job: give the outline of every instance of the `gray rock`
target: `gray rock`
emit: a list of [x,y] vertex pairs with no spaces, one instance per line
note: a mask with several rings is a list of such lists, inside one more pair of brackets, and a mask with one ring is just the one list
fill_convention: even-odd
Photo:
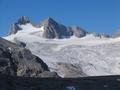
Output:
[[77,26],[75,27],[67,27],[63,25],[58,23],[51,18],[50,17],[48,18],[42,22],[40,23],[40,27],[43,26],[44,26],[44,30],[45,30],[43,34],[43,37],[46,38],[52,39],[55,38],[60,38],[60,39],[64,38],[68,38],[73,35],[76,35],[74,36],[81,38],[79,37],[84,37],[85,36],[87,32],[83,29]]
[[18,21],[12,24],[10,30],[9,35],[14,34],[16,34],[19,30],[23,30],[22,29],[19,25],[24,25],[28,23],[32,23],[31,22],[28,17],[24,16],[21,16],[18,20]]
[[39,74],[45,71],[49,71],[49,70],[46,64],[39,58],[33,55],[32,54],[30,51],[24,48],[18,48],[13,50],[12,51],[11,57],[13,61],[13,62],[16,67],[15,70],[16,68],[16,72],[17,76],[21,76],[34,77],[39,77]]
[[87,76],[82,70],[80,66],[76,64],[77,65],[75,65],[68,63],[59,63],[61,62],[57,63],[57,69],[59,73],[59,70],[61,74],[61,72],[64,73],[64,77],[67,78],[72,78],[79,77],[83,77]]
[[[50,17],[48,17],[48,18],[44,20],[37,26],[36,26],[32,24],[34,27],[40,27],[44,26],[44,30],[43,37],[46,38],[50,39],[59,38],[57,39],[68,38],[72,36],[72,35],[76,35],[74,36],[81,38],[79,37],[83,37],[85,36],[87,32],[83,29],[77,26],[73,27],[67,27],[63,25],[58,23]],[[19,30],[23,30],[22,29],[20,26],[20,25],[24,25],[28,23],[32,23],[31,22],[28,17],[24,16],[23,16],[19,18],[17,22],[11,25],[10,33],[8,34],[16,34]]]
[[58,23],[51,18],[49,16],[47,19],[40,23],[40,27],[43,26],[44,26],[44,30],[43,37],[46,38],[52,39],[55,38],[62,38],[70,36],[69,35],[69,34],[66,27],[63,25]]
[[79,38],[86,36],[86,35],[88,32],[78,26],[73,26],[75,27],[70,27],[68,28],[69,34],[70,35],[74,35]]
[[9,35],[14,34],[16,34],[20,29],[21,31],[21,29],[17,23],[15,23],[11,25],[11,29],[10,30]]
[[51,72],[45,71],[41,73],[40,76],[40,77],[45,78],[56,78],[54,77],[58,78],[59,77],[56,72]]
[[109,35],[104,33],[99,33],[93,32],[88,34],[92,34],[96,37],[105,38],[109,38],[110,36]]
[[24,25],[28,23],[32,23],[31,22],[28,17],[24,16],[21,16],[18,20],[17,24],[18,24],[22,25],[20,24]]
[[[32,77],[59,77],[58,75],[53,72],[53,73],[49,71],[48,66],[39,58],[31,53],[28,49],[17,46],[17,45],[10,42],[1,38],[0,39],[0,73],[2,74],[16,76]],[[45,72],[46,70],[46,74]]]

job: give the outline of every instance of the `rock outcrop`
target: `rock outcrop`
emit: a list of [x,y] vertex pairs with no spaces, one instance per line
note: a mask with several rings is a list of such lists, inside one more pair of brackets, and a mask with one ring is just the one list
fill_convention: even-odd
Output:
[[18,24],[22,25],[20,24],[24,25],[28,23],[32,23],[31,22],[28,17],[24,16],[21,16],[18,20],[17,24]]
[[[18,20],[18,21],[12,24],[11,26],[10,33],[8,34],[12,35],[10,34],[15,34],[20,30],[22,30],[21,25],[25,25],[29,23],[34,27],[37,28],[43,27],[43,32],[41,36],[44,38],[51,39],[57,38],[58,39],[68,38],[74,35],[75,36],[79,38],[86,36],[86,35],[90,33],[88,32],[84,29],[78,26],[68,27],[55,21],[55,20],[50,17],[49,17],[41,22],[39,25],[33,25],[29,19],[29,18],[25,16],[21,16]],[[108,38],[110,36],[106,34],[101,33],[103,34],[97,33],[99,34],[95,34],[96,37],[104,38]],[[120,34],[117,32],[116,36],[117,36]]]
[[[61,75],[61,72],[64,77],[65,78],[72,78],[79,77],[83,77],[87,76],[82,70],[80,66],[76,64],[75,66],[75,64],[65,63],[59,63],[61,62],[57,63],[57,70],[59,73],[59,70]],[[65,75],[63,75],[63,74],[64,74]]]
[[50,72],[47,65],[39,58],[31,53],[28,49],[20,47],[17,46],[17,45],[10,42],[1,38],[0,39],[0,74],[10,75],[13,76],[17,76],[32,77],[60,77],[54,72]]
[[86,36],[86,35],[88,32],[78,26],[73,26],[75,27],[68,27],[69,34],[70,36],[74,35],[79,38]]
[[51,18],[50,17],[48,18],[42,22],[40,23],[40,27],[43,26],[44,26],[44,30],[43,37],[46,38],[52,39],[55,38],[60,38],[60,39],[64,38],[68,38],[73,35],[74,35],[79,38],[85,36],[87,33],[85,30],[77,26],[73,27],[67,27],[63,25],[58,23]]
[[40,23],[40,27],[43,26],[44,26],[44,30],[43,37],[46,38],[52,39],[55,38],[62,38],[70,36],[69,35],[69,34],[66,27],[63,25],[58,23],[51,18],[49,17]]
[[20,25],[24,25],[28,23],[32,23],[31,22],[28,17],[24,16],[21,16],[18,20],[18,21],[12,24],[10,30],[9,35],[14,34],[16,34],[19,30],[23,30],[22,29],[20,26]]

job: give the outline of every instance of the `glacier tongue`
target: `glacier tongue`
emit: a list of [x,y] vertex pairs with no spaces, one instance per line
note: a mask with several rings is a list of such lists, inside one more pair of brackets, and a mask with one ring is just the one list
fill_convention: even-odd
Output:
[[26,43],[26,48],[29,48],[32,52],[34,54],[41,58],[49,67],[51,71],[56,71],[60,76],[65,77],[70,77],[89,76],[110,75],[113,75],[120,74],[120,38],[103,38],[95,37],[94,35],[90,34],[89,33],[86,37],[80,38],[72,37],[68,39],[46,39],[42,38],[42,35],[44,31],[44,26],[40,28],[37,28],[31,25],[32,24],[29,24],[25,25],[21,25],[20,28],[21,26],[23,30],[18,31],[16,34],[7,36],[8,37],[2,37],[13,42],[16,42],[13,40],[17,39],[18,41]]

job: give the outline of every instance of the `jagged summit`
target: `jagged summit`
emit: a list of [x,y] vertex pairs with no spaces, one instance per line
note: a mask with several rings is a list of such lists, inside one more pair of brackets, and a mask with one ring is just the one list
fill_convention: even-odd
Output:
[[21,16],[18,20],[18,22],[17,23],[21,25],[22,24],[24,24],[31,23],[31,22],[27,16]]
[[20,30],[21,30],[23,29],[19,26],[22,25],[26,25],[27,23],[31,23],[31,22],[27,16],[21,16],[18,20],[18,21],[12,24],[11,25],[9,35],[14,34],[15,34]]
[[40,26],[44,26],[44,30],[43,37],[46,38],[51,38],[49,39],[57,38],[61,38],[59,39],[64,38],[68,38],[73,35],[75,35],[75,36],[80,38],[81,37],[85,36],[87,32],[83,29],[78,26],[72,27],[67,27],[57,22],[53,19],[50,17],[48,17],[48,18],[42,21],[39,26],[42,27]]
[[[30,21],[28,17],[24,16],[22,16],[16,21],[18,22],[16,22],[11,25],[10,32],[9,34],[12,35],[10,34],[15,34],[20,30],[27,30],[25,29],[27,28],[22,29],[24,28],[20,26],[24,26],[28,28],[27,29],[34,30],[32,29],[36,30],[35,29],[40,31],[41,32],[40,36],[44,38],[52,39],[56,38],[58,39],[69,38],[74,35],[76,37],[80,38],[86,36],[86,35],[91,33],[88,32],[84,29],[78,26],[70,26],[68,27],[62,24],[61,24],[53,19],[54,18],[49,17],[43,20],[39,25],[35,26],[33,25],[31,21]],[[101,37],[108,37],[108,35],[104,34],[96,34],[96,36]],[[29,24],[28,26],[26,25]]]
[[49,17],[45,19],[40,23],[39,27],[40,26],[44,26],[42,25],[46,26],[51,24],[55,24],[54,25],[58,24],[53,18]]
[[74,36],[81,38],[79,37],[84,37],[88,32],[82,28],[78,26],[71,26],[73,27],[68,27],[68,29],[71,33],[71,35],[76,35]]

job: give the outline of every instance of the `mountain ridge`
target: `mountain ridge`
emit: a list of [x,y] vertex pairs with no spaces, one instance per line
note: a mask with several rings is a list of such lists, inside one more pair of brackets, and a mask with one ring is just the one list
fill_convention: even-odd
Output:
[[[40,22],[41,23],[37,25],[33,25],[29,18],[25,16],[22,16],[18,19],[19,20],[11,25],[11,29],[9,35],[14,34],[15,34],[20,30],[21,30],[23,29],[19,26],[23,25],[30,24],[34,27],[36,28],[40,28],[40,27],[44,26],[44,30],[42,36],[44,38],[52,39],[56,38],[61,39],[65,38],[69,38],[74,35],[75,36],[79,38],[86,36],[86,34],[87,34],[91,33],[82,28],[78,26],[66,26],[57,22],[53,19],[50,17],[49,17],[46,19]],[[109,35],[101,33],[96,33],[96,36],[108,38],[109,36]]]
[[[2,38],[4,38],[21,46],[28,49],[35,55],[42,59],[47,65],[51,72],[52,71],[57,72],[58,75],[62,77],[67,77],[67,78],[71,77],[73,78],[78,77],[93,76],[112,75],[120,75],[119,63],[120,53],[120,37],[116,37],[116,38],[106,36],[106,34],[92,33],[85,31],[82,28],[78,27],[69,28],[56,22],[55,20],[55,22],[49,18],[44,21],[42,21],[43,23],[40,27],[36,27],[30,23],[19,25],[20,28],[23,28],[16,33],[8,36]],[[61,30],[61,27],[65,27],[65,28]],[[46,34],[43,38],[44,33]]]

